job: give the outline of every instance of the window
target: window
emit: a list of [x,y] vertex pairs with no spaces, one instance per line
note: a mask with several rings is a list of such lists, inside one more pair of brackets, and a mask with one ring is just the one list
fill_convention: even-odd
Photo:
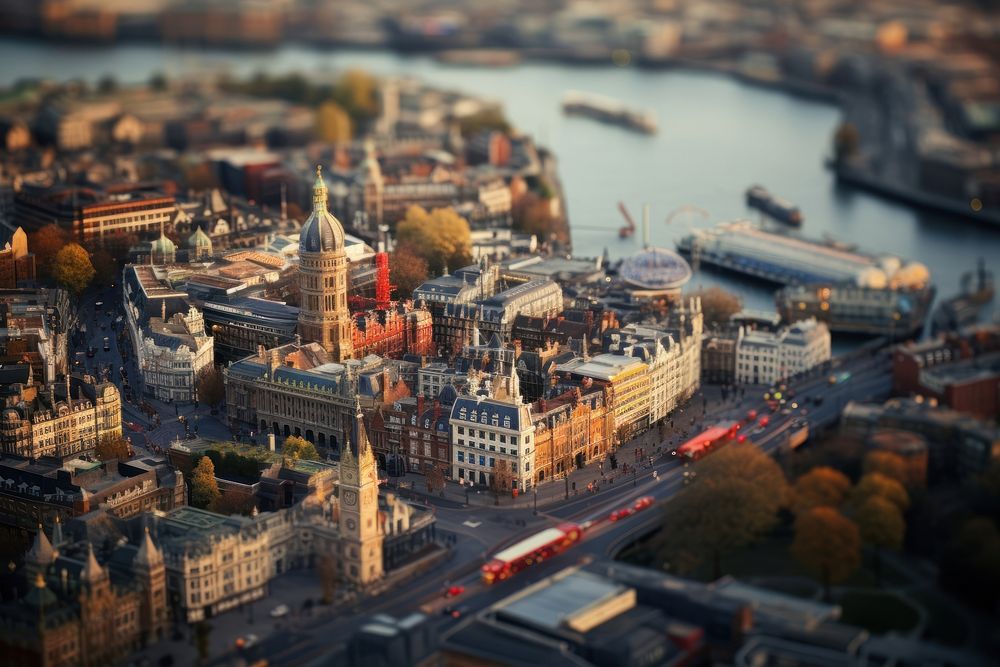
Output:
[[489,435],[489,440],[491,441],[495,441],[496,439],[496,434],[492,432],[490,432]]
[[501,443],[505,443],[506,441],[506,437],[504,434],[500,434],[499,436],[499,440]]
[[484,455],[480,455],[479,458],[479,465],[485,467],[486,463],[486,458]]
[[457,455],[457,462],[464,462],[465,458],[464,452],[458,450]]
[[459,426],[457,430],[458,430],[458,434],[463,435],[464,435],[465,431],[465,428],[461,426]]
[[489,465],[491,468],[495,467],[495,458],[491,457],[489,459]]
[[460,479],[464,479],[465,477],[465,469],[461,468],[458,469],[458,474]]

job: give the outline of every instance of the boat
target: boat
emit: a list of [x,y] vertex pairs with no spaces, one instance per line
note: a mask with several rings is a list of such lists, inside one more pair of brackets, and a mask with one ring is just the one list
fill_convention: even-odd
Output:
[[577,115],[620,126],[642,133],[652,135],[657,133],[658,129],[656,117],[654,113],[650,111],[628,109],[624,104],[612,99],[580,92],[571,91],[564,96],[562,106],[563,112],[568,115]]
[[985,269],[983,259],[980,257],[977,270],[965,273],[962,277],[962,290],[960,294],[942,301],[935,310],[932,319],[931,326],[932,334],[948,331],[954,331],[973,324],[977,321],[984,306],[994,298],[994,281],[993,274]]
[[803,222],[803,217],[798,207],[786,200],[772,194],[762,186],[754,185],[746,191],[746,202],[749,207],[759,210],[777,221],[794,226],[801,226]]
[[516,51],[500,49],[456,49],[439,52],[436,56],[437,61],[447,65],[480,67],[489,68],[498,68],[513,67],[521,62],[521,55]]

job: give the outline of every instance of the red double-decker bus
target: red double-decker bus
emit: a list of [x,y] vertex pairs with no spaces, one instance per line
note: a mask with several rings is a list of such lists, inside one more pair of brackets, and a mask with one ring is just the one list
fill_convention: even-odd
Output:
[[566,523],[557,527],[544,530],[496,553],[491,560],[482,567],[482,581],[488,585],[509,578],[518,572],[564,551],[580,540],[583,532],[581,526],[571,523]]
[[740,427],[739,423],[728,423],[711,427],[677,447],[673,454],[683,460],[697,460],[710,453],[717,448],[736,438]]

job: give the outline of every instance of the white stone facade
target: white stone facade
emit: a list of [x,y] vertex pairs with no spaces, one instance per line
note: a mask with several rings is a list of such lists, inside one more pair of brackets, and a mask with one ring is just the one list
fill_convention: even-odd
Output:
[[808,370],[830,359],[831,355],[831,339],[829,329],[825,324],[810,318],[773,332],[755,330],[747,331],[741,328],[737,338],[736,355],[736,382],[740,384],[774,384],[780,380]]

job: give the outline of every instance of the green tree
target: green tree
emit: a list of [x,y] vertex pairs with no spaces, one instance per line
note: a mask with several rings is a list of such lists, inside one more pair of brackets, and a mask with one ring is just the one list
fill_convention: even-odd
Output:
[[52,276],[58,284],[74,295],[78,295],[83,292],[93,279],[96,273],[88,253],[83,247],[75,243],[69,243],[59,250],[54,259],[52,270]]
[[429,278],[427,261],[422,257],[409,245],[398,245],[389,257],[389,264],[391,280],[397,291],[396,297],[402,299],[412,296],[413,291]]
[[29,248],[35,256],[38,272],[42,277],[52,277],[52,269],[56,255],[61,249],[69,243],[70,237],[66,231],[53,222],[42,227],[29,237]]
[[701,298],[701,303],[705,327],[718,328],[729,324],[731,316],[739,312],[742,308],[742,301],[738,296],[718,287],[713,287],[705,289],[697,290],[688,296]]
[[215,476],[215,466],[210,456],[202,456],[193,470],[190,481],[191,505],[197,508],[205,509],[211,507],[221,495]]
[[130,446],[127,440],[123,437],[119,435],[106,434],[100,438],[95,449],[95,455],[100,461],[119,460],[128,460],[130,457]]
[[419,206],[413,205],[407,211],[406,216],[397,226],[396,232],[398,244],[410,247],[426,261],[431,272],[435,275],[440,275],[446,266],[455,267],[465,266],[471,262],[471,235],[468,222],[451,208],[435,209],[429,212]]
[[855,519],[859,527],[862,540],[873,547],[875,571],[877,580],[881,582],[881,549],[885,548],[893,550],[897,550],[901,548],[905,534],[906,524],[899,507],[881,496],[874,495],[867,498],[856,510]]
[[794,557],[805,567],[819,577],[824,587],[825,600],[831,601],[831,585],[844,580],[856,571],[860,565],[861,537],[857,526],[835,509],[827,507],[816,507],[799,515],[795,523],[795,535],[791,550]]
[[316,568],[321,587],[322,595],[322,602],[327,605],[332,604],[335,598],[336,588],[339,582],[339,578],[335,561],[331,553],[323,553],[318,560]]
[[793,507],[796,513],[807,511],[815,507],[823,506],[837,508],[843,504],[851,487],[851,482],[844,474],[833,468],[824,466],[814,468],[797,479],[792,487]]
[[864,475],[855,487],[850,496],[851,504],[856,508],[860,507],[870,496],[880,496],[897,506],[901,512],[906,511],[910,505],[910,499],[908,493],[901,483],[878,472],[873,472]]
[[295,460],[301,459],[308,460],[321,460],[321,457],[312,443],[301,437],[295,436],[289,436],[284,441],[282,449],[282,454],[286,459]]
[[872,473],[878,473],[895,480],[904,485],[908,484],[909,476],[905,460],[899,455],[892,452],[875,450],[867,453],[864,458],[863,465],[863,470],[865,474]]
[[789,489],[783,473],[773,459],[749,443],[733,443],[694,465],[695,481],[681,492],[668,506],[664,514],[663,527],[656,547],[658,555],[666,567],[683,574],[693,572],[707,560],[711,561],[713,578],[723,575],[721,559],[726,553],[755,542],[774,528],[778,521],[778,511],[787,504]]
[[202,370],[199,376],[198,383],[198,399],[208,405],[213,406],[217,405],[225,399],[225,387],[222,372],[214,364]]
[[319,108],[316,115],[317,133],[318,138],[324,142],[337,143],[350,141],[352,134],[351,118],[343,108],[335,102],[329,101],[322,104]]

